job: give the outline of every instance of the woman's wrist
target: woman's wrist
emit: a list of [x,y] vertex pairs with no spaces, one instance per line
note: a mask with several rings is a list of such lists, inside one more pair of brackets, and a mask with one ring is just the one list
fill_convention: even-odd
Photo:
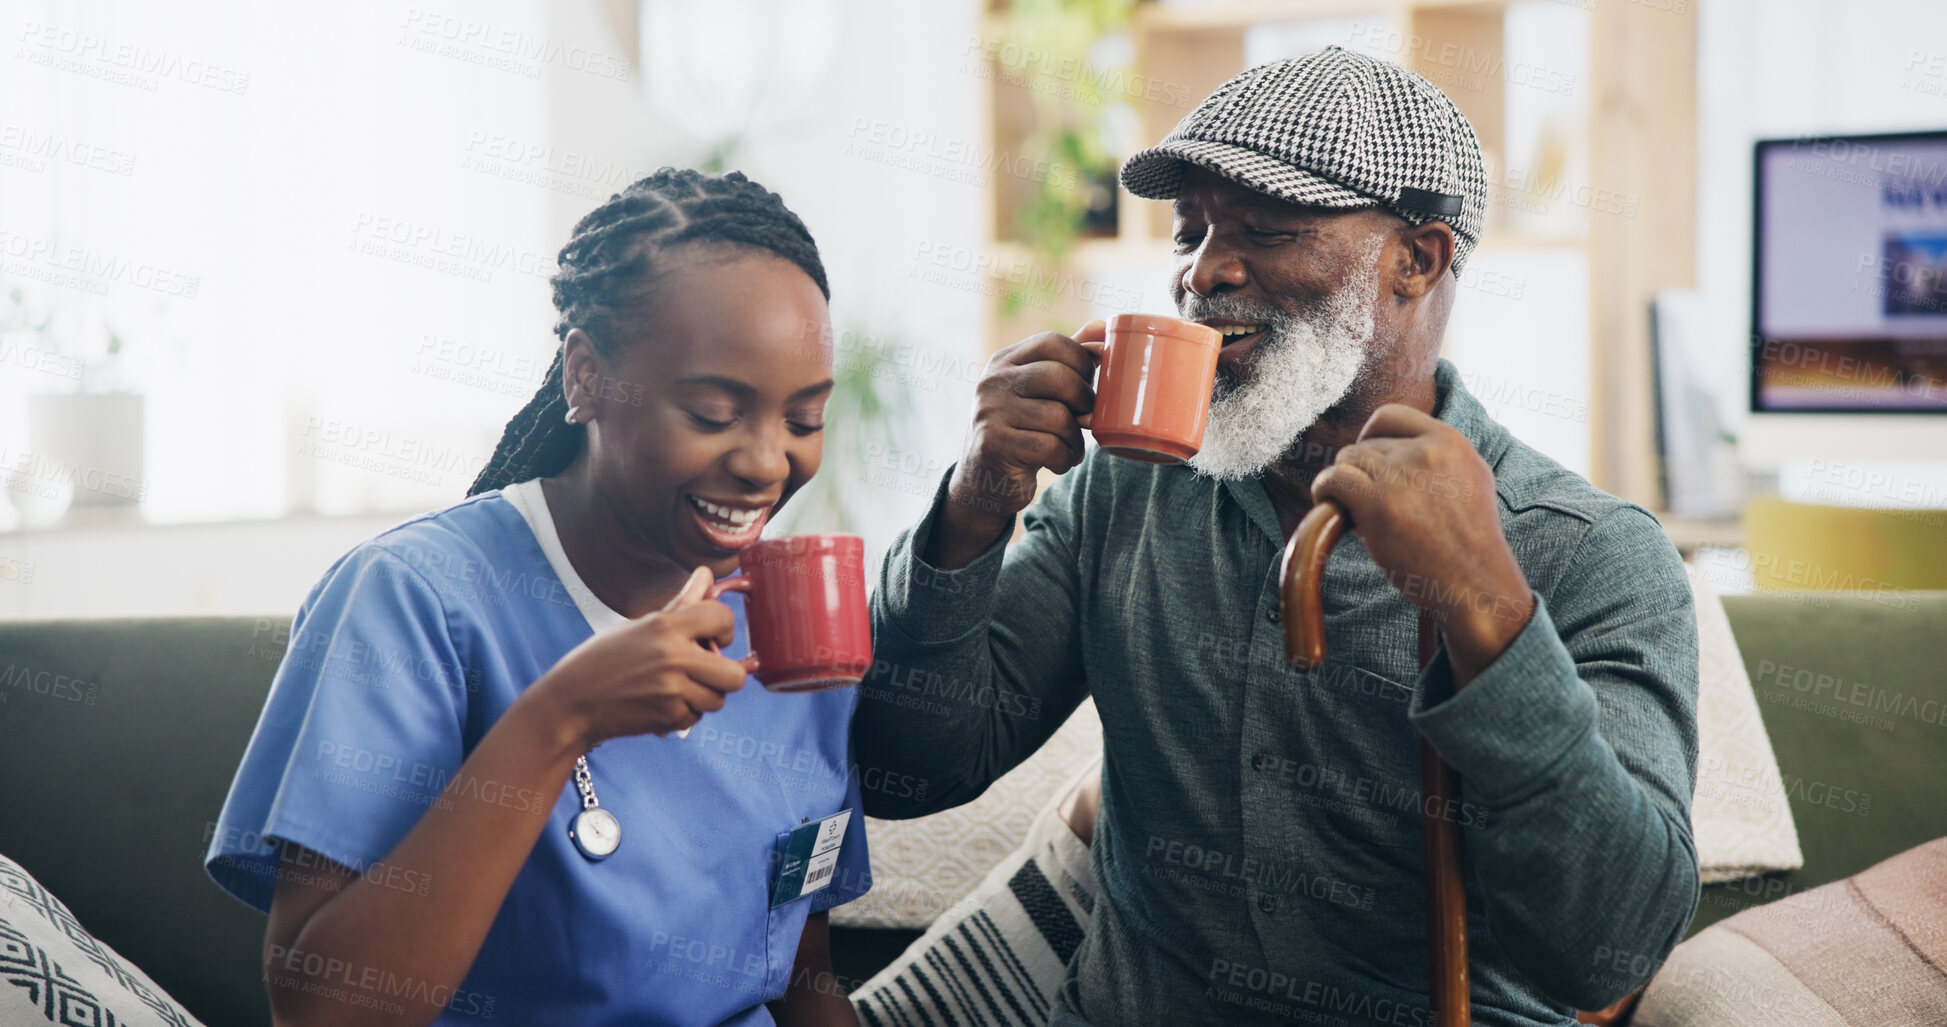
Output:
[[502,718],[503,725],[510,721],[552,762],[559,760],[571,761],[595,747],[602,740],[594,737],[593,721],[564,695],[552,670],[526,689]]

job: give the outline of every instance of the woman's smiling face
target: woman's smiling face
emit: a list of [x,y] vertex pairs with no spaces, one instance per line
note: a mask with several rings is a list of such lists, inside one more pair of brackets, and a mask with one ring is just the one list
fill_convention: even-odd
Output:
[[826,299],[816,283],[791,261],[760,251],[693,245],[671,250],[649,292],[628,316],[618,316],[610,358],[596,353],[585,332],[570,332],[565,358],[571,405],[582,407],[589,422],[586,454],[597,500],[629,528],[628,546],[644,556],[660,556],[681,569],[706,565],[720,578],[736,568],[739,550],[758,538],[770,516],[817,472],[821,460],[824,407],[833,385],[831,337]]

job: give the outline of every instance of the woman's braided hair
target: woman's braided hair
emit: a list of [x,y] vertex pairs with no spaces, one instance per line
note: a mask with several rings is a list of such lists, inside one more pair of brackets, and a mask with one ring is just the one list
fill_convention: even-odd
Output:
[[[712,242],[767,251],[796,263],[829,299],[829,288],[814,240],[800,218],[786,208],[780,197],[735,171],[712,177],[690,169],[665,168],[632,184],[580,220],[558,258],[558,270],[551,280],[558,317],[554,331],[564,342],[571,329],[582,328],[603,355],[613,355],[616,321],[636,306],[660,269],[657,260],[673,247],[687,242]],[[508,422],[494,454],[467,491],[472,495],[564,471],[584,445],[585,425],[564,423],[567,406],[563,389],[563,352],[558,349],[545,379],[532,399]]]

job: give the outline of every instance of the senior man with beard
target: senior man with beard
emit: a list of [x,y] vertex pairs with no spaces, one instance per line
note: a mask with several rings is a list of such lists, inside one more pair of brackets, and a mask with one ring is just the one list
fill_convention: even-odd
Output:
[[[1678,557],[1648,512],[1606,494],[1514,438],[1489,417],[1439,351],[1458,276],[1481,230],[1485,187],[1477,138],[1456,106],[1420,76],[1333,47],[1247,70],[1212,94],[1160,144],[1125,163],[1121,181],[1139,197],[1174,200],[1174,295],[1181,313],[1226,333],[1205,445],[1188,466],[1157,466],[1086,451],[1076,416],[1089,412],[1095,322],[1076,335],[1040,334],[997,353],[980,383],[967,446],[922,521],[894,543],[873,600],[876,656],[853,727],[858,765],[928,787],[866,792],[867,813],[905,818],[964,803],[1039,747],[1083,697],[1093,695],[1104,728],[1104,763],[1091,864],[1100,891],[1051,1013],[1054,1024],[1216,1023],[1282,1019],[1334,1023],[1429,1024],[1417,744],[1423,735],[1461,775],[1464,840],[1474,1022],[1485,1025],[1567,1024],[1637,987],[1682,936],[1698,898],[1698,868],[1688,822],[1695,763],[1696,637],[1689,591]],[[1338,500],[1355,525],[1324,574],[1329,664],[1309,675],[1285,668],[1279,623],[1278,566],[1282,544],[1312,503]],[[1416,606],[1435,615],[1444,648],[1423,674],[1416,661]],[[1039,469],[1062,475],[1029,508]],[[1007,542],[1024,506],[1024,536]]]

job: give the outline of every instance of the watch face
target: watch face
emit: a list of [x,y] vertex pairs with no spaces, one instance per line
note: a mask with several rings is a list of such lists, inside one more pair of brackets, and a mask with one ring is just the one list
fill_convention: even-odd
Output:
[[619,847],[620,835],[619,821],[605,809],[597,807],[581,811],[573,821],[569,832],[571,839],[585,856],[592,860],[599,860],[613,853]]

